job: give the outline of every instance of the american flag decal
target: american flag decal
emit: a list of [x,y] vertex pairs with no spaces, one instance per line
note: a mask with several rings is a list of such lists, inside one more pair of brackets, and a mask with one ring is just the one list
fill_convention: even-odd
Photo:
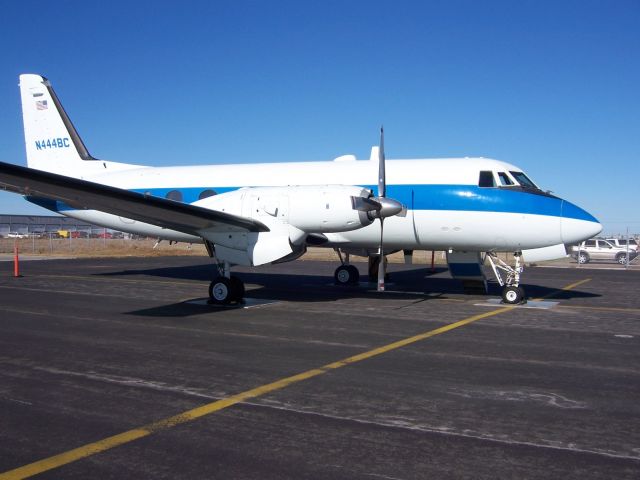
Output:
[[43,100],[41,101],[36,101],[36,109],[39,110],[46,110],[48,107],[47,100]]

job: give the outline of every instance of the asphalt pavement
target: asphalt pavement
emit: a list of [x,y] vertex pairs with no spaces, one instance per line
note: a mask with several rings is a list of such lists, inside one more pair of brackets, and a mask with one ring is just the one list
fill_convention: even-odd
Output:
[[[343,479],[640,478],[640,308],[638,271],[546,268],[528,268],[523,278],[529,304],[514,308],[497,304],[498,290],[494,284],[490,295],[467,295],[443,268],[432,272],[423,266],[390,265],[391,281],[382,295],[366,282],[352,288],[333,285],[335,263],[303,261],[261,268],[236,270],[247,286],[247,305],[231,309],[206,304],[207,283],[214,273],[207,258],[165,257],[159,258],[73,259],[22,262],[20,278],[13,278],[10,261],[0,265],[0,479],[37,477],[45,479],[126,478]],[[366,281],[366,264],[357,264]]]

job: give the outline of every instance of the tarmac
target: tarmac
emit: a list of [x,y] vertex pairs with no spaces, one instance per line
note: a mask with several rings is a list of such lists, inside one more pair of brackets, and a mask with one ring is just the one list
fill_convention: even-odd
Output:
[[[496,285],[489,295],[467,295],[443,268],[390,264],[391,279],[384,294],[365,282],[349,288],[333,285],[334,262],[301,261],[255,269],[235,269],[247,285],[247,304],[227,309],[206,304],[207,288],[213,271],[208,258],[181,257],[133,258],[23,261],[20,278],[14,278],[11,262],[0,263],[0,478],[79,479],[93,478],[216,479],[357,479],[640,478],[640,271],[581,268],[527,268],[522,281],[530,302],[520,307],[501,306]],[[357,264],[365,281],[367,264]]]

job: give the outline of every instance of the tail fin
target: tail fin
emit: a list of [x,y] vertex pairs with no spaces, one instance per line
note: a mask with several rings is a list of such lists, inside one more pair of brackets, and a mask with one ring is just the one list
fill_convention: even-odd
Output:
[[27,160],[28,167],[59,173],[77,173],[78,167],[86,165],[85,161],[97,160],[91,156],[61,104],[50,83],[47,79],[41,76],[32,74],[22,74],[20,78],[20,85]]

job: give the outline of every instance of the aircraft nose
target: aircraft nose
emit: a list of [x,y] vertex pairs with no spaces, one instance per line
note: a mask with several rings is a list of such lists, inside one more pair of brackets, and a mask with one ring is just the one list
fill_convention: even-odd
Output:
[[602,232],[602,226],[596,218],[581,208],[567,201],[563,200],[561,210],[562,219],[561,220],[561,236],[564,244],[570,244],[578,243],[593,237]]

